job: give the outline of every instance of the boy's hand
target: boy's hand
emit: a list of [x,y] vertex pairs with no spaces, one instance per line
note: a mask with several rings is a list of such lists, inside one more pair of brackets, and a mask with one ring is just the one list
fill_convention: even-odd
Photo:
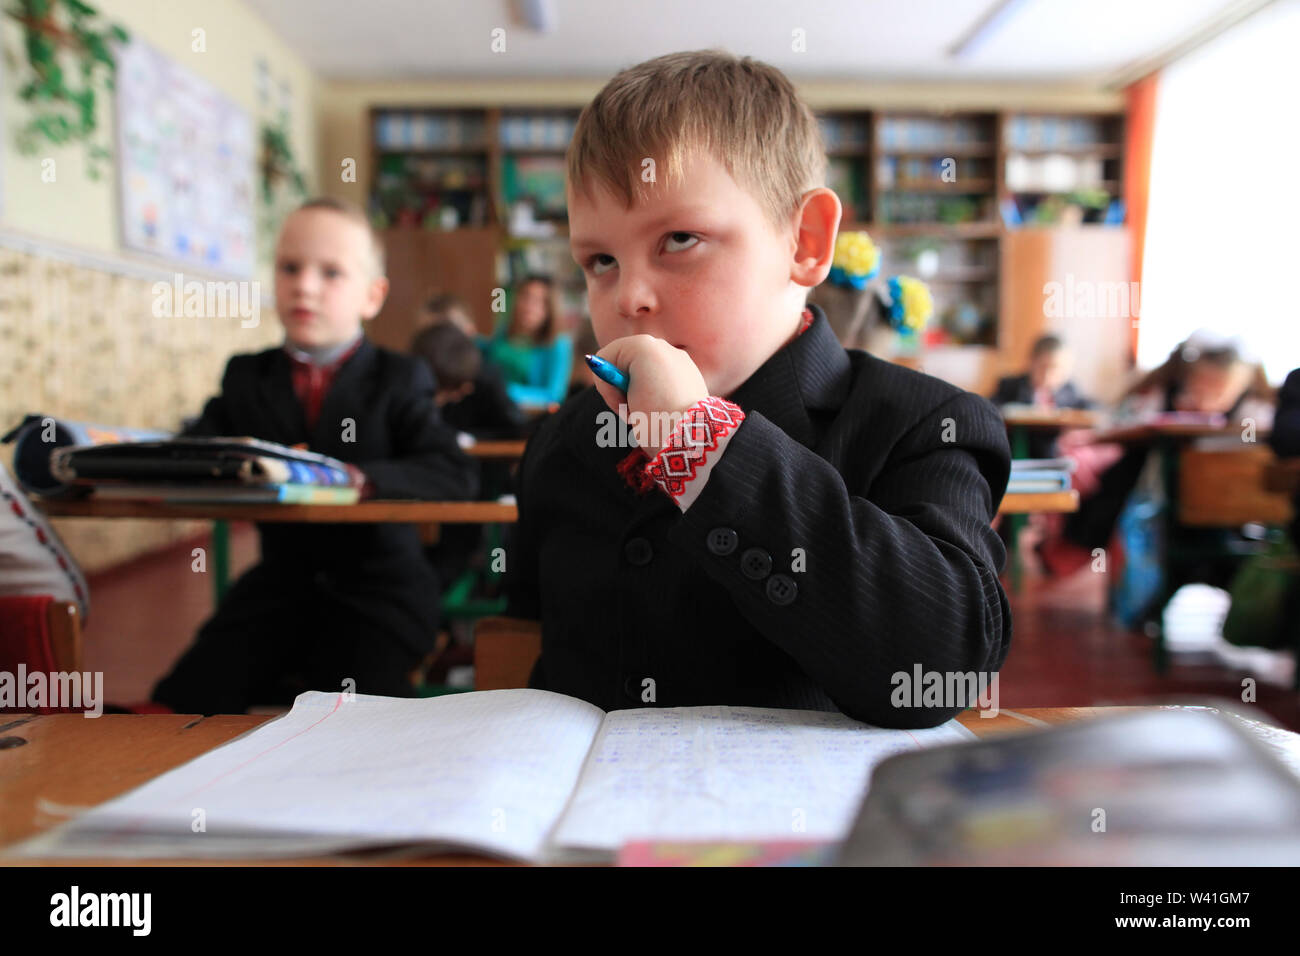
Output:
[[674,347],[666,341],[647,334],[641,334],[613,340],[596,354],[627,372],[630,382],[629,391],[626,396],[613,386],[597,379],[596,387],[609,407],[616,412],[625,404],[628,414],[641,413],[631,420],[634,437],[638,445],[651,457],[658,453],[671,435],[683,413],[695,403],[710,396],[704,378],[686,351]]

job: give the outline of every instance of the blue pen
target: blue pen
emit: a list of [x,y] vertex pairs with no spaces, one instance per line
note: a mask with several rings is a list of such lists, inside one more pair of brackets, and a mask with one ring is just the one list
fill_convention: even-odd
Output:
[[596,355],[586,354],[585,358],[593,373],[603,381],[626,393],[629,386],[629,379],[627,374],[608,361]]

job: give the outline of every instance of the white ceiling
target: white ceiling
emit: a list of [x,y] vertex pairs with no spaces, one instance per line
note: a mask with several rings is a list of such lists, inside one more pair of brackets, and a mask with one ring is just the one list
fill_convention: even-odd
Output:
[[[1172,47],[1247,0],[1014,0],[981,42],[965,56],[953,59],[946,52],[999,4],[999,0],[705,0],[533,0],[554,10],[555,29],[546,35],[533,32],[516,19],[514,0],[248,0],[250,6],[322,77],[341,80],[494,79],[513,77],[606,78],[622,67],[667,52],[717,46],[775,64],[796,79],[836,79],[1058,82],[1100,85],[1116,73]],[[493,28],[506,28],[506,52],[489,49]],[[793,30],[805,30],[806,52],[792,51]]]

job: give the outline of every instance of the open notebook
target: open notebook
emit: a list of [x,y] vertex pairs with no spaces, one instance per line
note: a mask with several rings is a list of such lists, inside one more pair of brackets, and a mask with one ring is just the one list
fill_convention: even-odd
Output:
[[414,700],[309,691],[299,696],[290,712],[56,828],[6,851],[6,855],[81,857],[267,857],[331,852],[381,846],[459,849],[528,861],[612,860],[625,842],[634,839],[839,840],[848,832],[875,764],[895,753],[975,738],[955,721],[936,728],[912,731],[875,729],[837,713],[720,706],[605,711],[583,701],[547,691],[517,688]]

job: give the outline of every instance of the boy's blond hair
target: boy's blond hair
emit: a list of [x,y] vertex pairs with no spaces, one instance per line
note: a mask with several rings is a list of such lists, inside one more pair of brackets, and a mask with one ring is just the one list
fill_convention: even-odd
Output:
[[304,201],[294,212],[315,209],[321,209],[334,212],[359,225],[365,230],[369,241],[371,278],[384,277],[386,265],[383,243],[363,209],[351,201],[325,196],[319,196]]
[[567,183],[573,192],[590,199],[593,181],[602,183],[630,207],[650,196],[655,183],[643,181],[644,159],[654,159],[655,180],[671,183],[679,179],[685,158],[697,149],[719,161],[742,188],[747,189],[777,228],[787,225],[806,191],[826,184],[826,156],[817,120],[782,72],[750,57],[739,58],[723,51],[709,50],[668,54],[625,69],[613,77],[581,113],[567,155]]

